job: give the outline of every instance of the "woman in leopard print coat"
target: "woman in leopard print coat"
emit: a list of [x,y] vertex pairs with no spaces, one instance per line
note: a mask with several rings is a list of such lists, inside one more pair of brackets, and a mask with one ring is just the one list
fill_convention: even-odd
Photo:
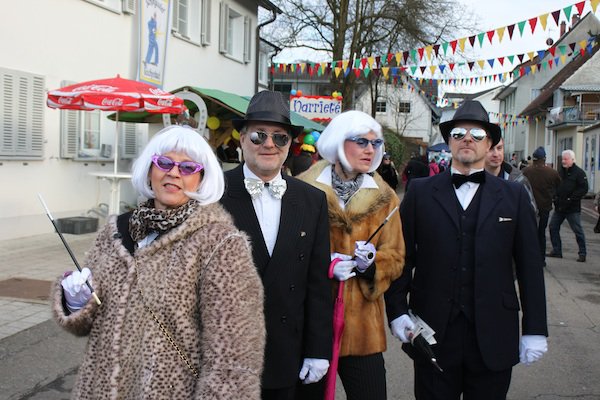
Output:
[[[141,194],[150,199],[132,212],[111,217],[99,234],[84,263],[92,272],[91,284],[102,301],[100,307],[91,299],[79,309],[72,307],[62,277],[55,283],[53,309],[56,320],[61,326],[75,335],[89,335],[86,353],[72,395],[73,399],[259,399],[265,337],[262,284],[253,263],[248,238],[235,228],[231,217],[217,202],[223,191],[222,171],[206,142],[190,128],[174,127],[163,130],[153,138],[134,165],[132,182]],[[194,167],[180,162],[192,160],[204,166],[203,172],[192,172]],[[154,155],[166,156],[179,162],[171,165],[164,159],[151,161]],[[160,226],[147,221],[160,219]]]

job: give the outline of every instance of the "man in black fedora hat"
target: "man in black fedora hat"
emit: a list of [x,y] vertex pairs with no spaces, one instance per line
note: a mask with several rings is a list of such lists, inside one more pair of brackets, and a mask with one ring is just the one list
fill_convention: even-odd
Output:
[[[487,112],[478,101],[466,101],[456,112],[452,120],[440,124],[441,132],[452,153],[452,169],[428,178],[415,179],[402,200],[401,213],[406,250],[405,268],[401,277],[394,282],[386,294],[386,307],[392,333],[405,343],[402,347],[414,361],[416,399],[456,400],[461,399],[505,399],[510,383],[512,367],[520,361],[528,364],[540,359],[547,349],[547,329],[545,295],[542,261],[536,238],[536,219],[524,186],[501,179],[484,171],[484,160],[487,151],[500,141],[501,127],[490,122]],[[432,347],[443,373],[408,343],[415,329],[414,319],[409,316],[409,309],[427,323],[435,332],[436,343]],[[513,276],[513,259],[519,288],[519,297],[516,292]],[[521,334],[519,327],[519,300],[522,312]],[[442,240],[431,232],[443,232]]]
[[264,370],[262,380],[262,399],[293,400],[298,380],[305,384],[315,383],[324,377],[328,369],[332,342],[332,304],[328,274],[330,258],[328,212],[325,193],[293,177],[281,174],[281,168],[289,151],[291,140],[302,132],[303,127],[292,124],[288,105],[280,92],[262,91],[252,97],[244,118],[231,121],[239,132],[244,164],[225,173],[227,188],[221,202],[234,218],[236,226],[250,236],[253,247],[253,259],[264,283],[267,338]]

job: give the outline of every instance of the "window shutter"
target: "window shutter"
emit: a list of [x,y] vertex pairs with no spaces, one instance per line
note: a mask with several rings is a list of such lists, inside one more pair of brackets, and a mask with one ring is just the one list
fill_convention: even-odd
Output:
[[43,77],[21,72],[4,69],[0,69],[0,156],[11,158],[42,159],[43,155],[43,124],[45,101],[45,81]]
[[220,13],[219,36],[219,51],[222,53],[227,53],[227,43],[228,39],[227,36],[228,32],[229,16],[229,6],[224,2],[220,2]]
[[211,0],[202,0],[201,21],[201,44],[206,46],[211,44],[211,37],[210,33],[211,27]]
[[135,14],[136,6],[136,0],[122,0],[122,11],[127,14],[133,15]]
[[[80,111],[72,110],[61,110],[60,154],[60,158],[74,158],[77,156],[78,144],[78,138],[81,128]],[[61,88],[76,83],[73,81],[61,81]]]
[[251,37],[252,39],[251,22],[249,16],[244,16],[244,47],[243,62],[248,63],[252,60],[251,54],[252,44]]
[[172,31],[175,32],[179,32],[179,0],[173,0],[172,9]]
[[138,142],[135,123],[120,123],[121,127],[120,138],[121,138],[120,149],[121,155],[123,159],[132,159],[137,156]]

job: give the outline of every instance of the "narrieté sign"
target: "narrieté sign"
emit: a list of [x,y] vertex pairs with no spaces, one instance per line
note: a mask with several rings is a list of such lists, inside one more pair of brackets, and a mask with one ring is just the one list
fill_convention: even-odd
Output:
[[319,121],[329,121],[342,112],[342,101],[331,96],[290,96],[290,110],[295,112],[309,119]]

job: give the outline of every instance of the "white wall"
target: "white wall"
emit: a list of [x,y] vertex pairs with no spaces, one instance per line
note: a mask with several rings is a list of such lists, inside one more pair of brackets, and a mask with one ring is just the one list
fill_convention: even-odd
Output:
[[[139,15],[115,13],[83,0],[20,0],[11,2],[0,15],[0,67],[44,76],[46,91],[59,88],[63,80],[79,82],[121,75],[125,78],[135,79],[138,53]],[[0,180],[3,188],[0,197],[0,240],[50,232],[52,228],[38,200],[37,193],[42,193],[55,218],[82,215],[97,204],[109,202],[109,184],[88,174],[97,171],[112,172],[112,162],[84,162],[60,158],[60,111],[44,107],[44,155],[42,160],[28,161],[0,159]],[[170,35],[169,40],[163,89],[169,90],[187,85],[224,90],[251,96],[255,87],[255,41],[252,37],[252,61],[246,65],[223,56],[219,53],[219,2],[213,1],[211,9],[211,45],[204,47],[195,45]],[[250,1],[230,2],[232,6],[251,15],[254,37],[256,30],[256,4]],[[122,199],[135,203],[135,196],[128,181],[123,181]],[[114,132],[115,124],[103,118],[102,131]],[[128,171],[130,161],[119,164],[120,170]]]

